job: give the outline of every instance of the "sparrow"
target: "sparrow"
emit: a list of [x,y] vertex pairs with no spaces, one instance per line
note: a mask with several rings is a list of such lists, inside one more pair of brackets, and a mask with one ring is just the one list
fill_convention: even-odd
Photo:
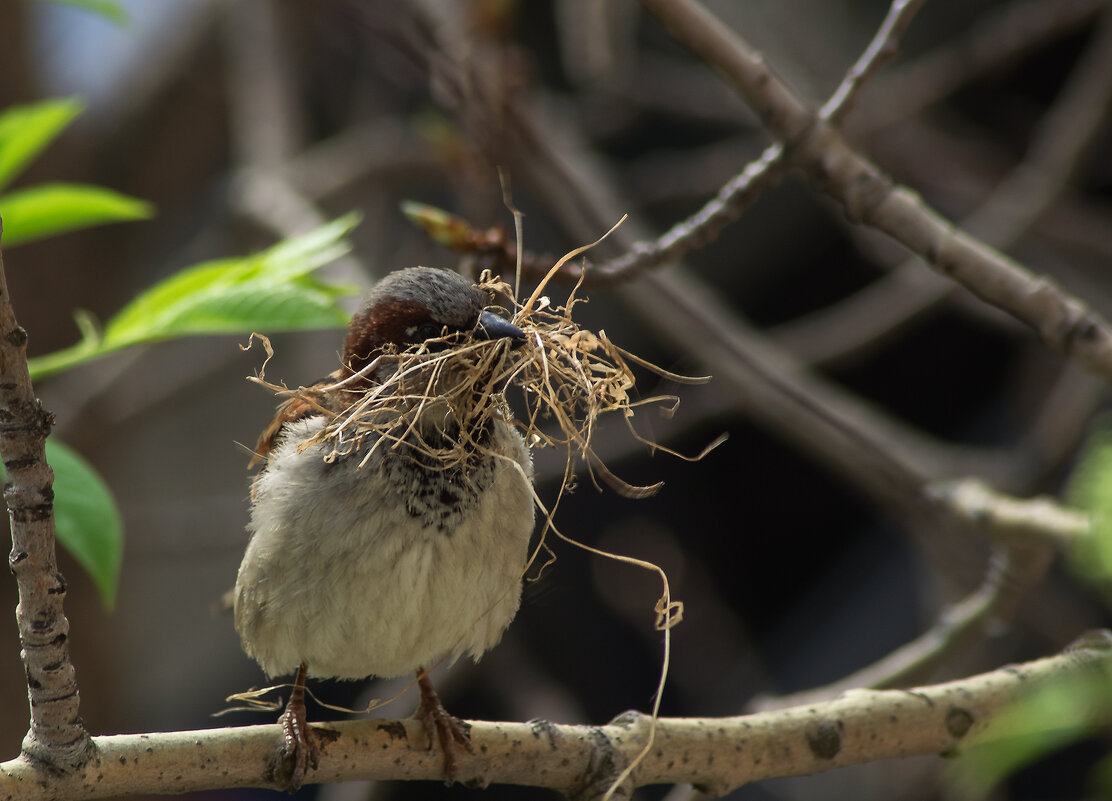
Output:
[[[421,699],[416,716],[423,721],[432,747],[434,731],[443,752],[446,778],[453,780],[455,748],[472,749],[465,724],[445,712],[424,668],[442,658],[469,654],[476,659],[498,642],[518,610],[534,517],[531,456],[519,431],[501,414],[483,415],[477,430],[464,431],[441,403],[418,408],[403,438],[377,444],[374,431],[339,456],[327,440],[314,439],[337,413],[388,383],[397,365],[378,357],[425,343],[432,351],[480,339],[506,340],[512,349],[526,341],[522,330],[488,308],[490,297],[456,272],[415,266],[391,273],[374,286],[351,321],[344,341],[341,367],[308,391],[285,401],[258,440],[255,460],[263,465],[252,481],[249,539],[234,589],[234,624],[246,652],[270,678],[296,673],[292,694],[279,720],[284,737],[279,753],[292,792],[317,765],[319,750],[306,722],[305,678],[363,679],[416,673]],[[463,442],[467,459],[440,464],[421,443],[450,447]]]

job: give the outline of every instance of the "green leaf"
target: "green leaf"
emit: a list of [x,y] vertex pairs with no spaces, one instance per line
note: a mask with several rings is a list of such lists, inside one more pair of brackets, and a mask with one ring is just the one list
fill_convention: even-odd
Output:
[[68,349],[30,360],[32,377],[40,377],[125,347],[187,335],[268,332],[344,327],[349,315],[335,303],[339,297],[355,292],[354,288],[330,286],[313,278],[309,273],[347,253],[351,247],[344,238],[359,220],[357,214],[350,214],[306,234],[282,242],[261,253],[243,258],[214,261],[187,268],[146,290],[106,323],[102,334],[97,334],[85,317],[78,321],[83,333],[82,341]]
[[308,273],[347,253],[350,247],[343,237],[358,222],[358,216],[350,214],[313,231],[278,244],[254,256],[206,263],[181,271],[140,295],[105,325],[104,346],[111,348],[187,334],[246,333],[263,328],[274,330],[297,330],[343,326],[348,316],[332,301],[340,292],[308,277]]
[[84,459],[61,443],[48,439],[46,452],[48,461],[55,473],[54,489],[55,493],[54,510],[58,540],[91,576],[100,593],[105,608],[110,610],[114,607],[123,551],[123,524],[112,494],[102,479]]
[[13,106],[0,113],[0,189],[9,184],[84,108],[82,102],[75,98],[48,100],[28,105]]
[[[49,438],[46,443],[46,458],[54,473],[54,511],[57,540],[89,574],[100,593],[105,608],[110,610],[114,605],[122,559],[123,533],[122,521],[110,490],[91,466],[81,457],[62,443]],[[0,464],[0,478],[4,478],[4,467]]]
[[0,212],[4,225],[3,243],[6,248],[53,235],[109,222],[150,218],[152,214],[152,204],[101,187],[71,184],[54,183],[37,185],[0,196]]
[[122,27],[127,25],[131,22],[127,13],[120,4],[111,0],[50,0],[58,4],[79,7],[104,17]]
[[1089,514],[1092,522],[1088,535],[1079,539],[1071,548],[1068,554],[1071,566],[1081,578],[1103,594],[1105,602],[1112,606],[1112,421],[1102,419],[1084,446],[1076,468],[1070,480],[1068,494],[1071,503]]

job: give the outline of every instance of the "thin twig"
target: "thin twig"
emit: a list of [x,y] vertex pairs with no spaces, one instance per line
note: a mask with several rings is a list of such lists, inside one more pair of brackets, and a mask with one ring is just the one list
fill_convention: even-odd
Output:
[[[760,157],[747,165],[743,171],[724,185],[713,199],[692,216],[678,223],[655,240],[642,240],[634,243],[618,258],[585,266],[587,281],[592,286],[604,286],[630,280],[643,271],[681,259],[688,252],[714,241],[723,229],[755,201],[763,191],[780,181],[789,165],[783,143],[774,143],[766,148]],[[925,0],[895,0],[889,14],[862,57],[855,63],[822,111],[823,118],[834,125],[848,112],[864,83],[896,53],[899,39]],[[580,267],[570,266],[561,275],[565,280],[578,277]]]
[[[765,190],[780,181],[789,165],[783,143],[774,143],[719,190],[718,195],[695,214],[679,223],[655,240],[637,241],[620,257],[587,266],[587,281],[592,286],[607,285],[629,280],[645,270],[681,259],[686,253],[714,241],[725,226],[737,218]],[[821,116],[831,124],[837,124],[851,108],[864,83],[897,53],[899,39],[926,0],[896,0],[884,22],[862,56],[850,69],[836,91],[821,111]],[[570,269],[564,277],[573,277]]]
[[[715,197],[692,216],[678,223],[655,240],[642,240],[634,243],[620,256],[603,262],[586,265],[586,279],[590,286],[607,286],[630,280],[646,270],[681,259],[686,253],[714,241],[724,228],[754,202],[762,192],[774,185],[782,178],[788,165],[782,145],[776,143],[766,148],[760,157],[746,166],[743,171],[724,185]],[[571,265],[559,276],[564,280],[577,279],[580,267]]]
[[951,515],[980,531],[989,539],[1002,545],[1017,547],[1067,547],[1091,532],[1091,523],[1087,515],[1059,504],[1050,498],[1017,499],[994,491],[979,479],[964,479],[959,481],[936,483],[929,488],[929,495],[937,503],[945,507]]
[[897,54],[899,40],[915,16],[924,4],[926,0],[893,0],[887,16],[868,46],[857,61],[848,71],[844,79],[829,100],[820,109],[819,116],[829,124],[837,126],[852,109],[861,90],[870,77]]
[[[726,225],[738,218],[763,192],[781,179],[789,166],[782,143],[773,143],[762,154],[722,187],[714,198],[692,216],[678,223],[655,240],[635,241],[622,256],[586,266],[587,283],[592,286],[606,286],[630,280],[643,271],[681,259],[686,253],[714,241]],[[896,53],[898,40],[925,0],[896,0],[887,18],[863,55],[850,70],[822,112],[824,118],[834,125],[848,112],[865,81]],[[580,267],[570,264],[560,276],[565,280],[578,278]]]
[[34,393],[26,362],[27,333],[17,322],[10,300],[0,251],[0,449],[7,475],[4,497],[8,507],[13,545],[8,563],[17,580],[19,599],[16,614],[30,701],[30,728],[23,742],[23,753],[30,761],[43,762],[55,770],[70,771],[81,767],[92,755],[92,744],[79,716],[79,697],[76,676],[68,651],[68,622],[62,609],[67,585],[56,564],[55,544],[53,474],[45,458],[45,442],[53,423],[53,415],[44,409]]

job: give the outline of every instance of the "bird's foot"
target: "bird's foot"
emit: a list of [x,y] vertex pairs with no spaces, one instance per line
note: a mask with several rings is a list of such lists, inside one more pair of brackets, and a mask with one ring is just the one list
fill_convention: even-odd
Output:
[[283,733],[283,744],[277,755],[277,773],[288,777],[286,781],[286,789],[291,794],[297,791],[303,784],[308,768],[317,769],[319,765],[319,747],[315,737],[308,725],[304,693],[306,668],[303,664],[299,670],[293,691],[285,710],[278,720]]
[[304,706],[301,706],[300,715],[293,709],[287,708],[278,720],[283,732],[284,742],[278,753],[278,763],[281,774],[288,775],[286,790],[291,793],[296,792],[302,785],[309,768],[316,769],[319,765],[319,749],[316,738],[307,724]]
[[448,713],[431,684],[425,671],[421,669],[418,673],[418,682],[421,694],[421,700],[415,715],[424,725],[428,738],[428,749],[432,750],[434,742],[434,731],[444,756],[444,772],[446,784],[450,784],[455,780],[456,762],[455,758],[457,748],[461,748],[474,755],[468,724]]

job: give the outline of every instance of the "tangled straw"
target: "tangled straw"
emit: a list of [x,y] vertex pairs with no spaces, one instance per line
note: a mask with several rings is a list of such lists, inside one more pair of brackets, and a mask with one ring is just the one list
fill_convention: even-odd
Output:
[[[577,284],[564,305],[555,306],[537,291],[523,304],[516,303],[510,285],[485,273],[478,284],[481,290],[514,306],[513,322],[526,333],[526,342],[512,349],[507,341],[471,339],[456,332],[401,350],[391,346],[359,372],[335,383],[293,390],[265,381],[265,366],[252,380],[284,396],[297,395],[330,419],[323,429],[300,447],[327,440],[331,446],[328,462],[360,451],[362,468],[378,448],[408,446],[424,457],[421,463],[433,469],[454,470],[491,455],[477,435],[495,417],[518,427],[529,447],[565,448],[572,466],[577,459],[586,463],[588,470],[627,497],[640,498],[654,494],[663,484],[640,486],[627,483],[612,473],[591,446],[597,418],[611,412],[620,412],[633,436],[654,451],[660,450],[685,459],[700,459],[717,441],[695,457],[686,457],[640,435],[632,425],[636,408],[655,404],[670,416],[680,400],[671,394],[636,399],[633,393],[635,380],[630,361],[676,383],[699,384],[710,378],[681,376],[652,364],[613,344],[602,330],[596,334],[579,326],[572,317],[575,306],[586,301],[576,297]],[[520,390],[524,412],[515,418],[505,395],[507,388]],[[357,382],[368,375],[379,381],[369,388]],[[337,409],[335,397],[350,401]],[[372,446],[364,451],[362,444],[370,438]],[[567,474],[568,482],[574,479],[574,467]],[[382,378],[392,362],[394,371]]]

